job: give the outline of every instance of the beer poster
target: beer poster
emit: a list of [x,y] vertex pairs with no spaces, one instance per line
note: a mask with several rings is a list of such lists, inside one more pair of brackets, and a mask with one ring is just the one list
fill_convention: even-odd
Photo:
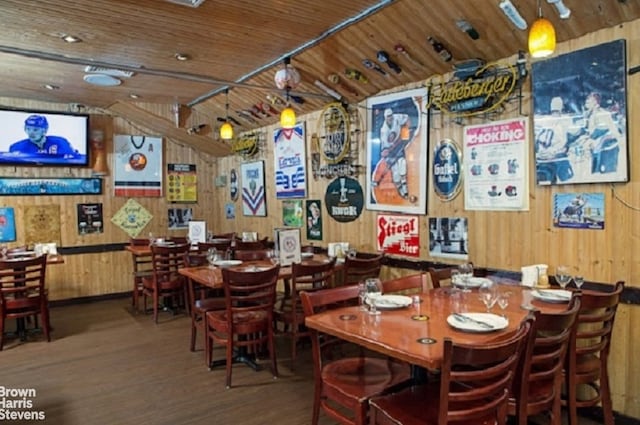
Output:
[[419,217],[414,215],[401,215],[379,214],[377,218],[377,227],[376,231],[377,241],[377,250],[382,251],[386,254],[400,255],[417,258],[420,256],[420,246]]

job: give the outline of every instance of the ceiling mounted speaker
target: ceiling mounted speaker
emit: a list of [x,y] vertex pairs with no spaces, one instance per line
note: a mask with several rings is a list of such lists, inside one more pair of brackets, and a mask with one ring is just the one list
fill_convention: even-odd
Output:
[[101,74],[88,74],[83,77],[84,81],[90,84],[101,86],[117,86],[121,84],[121,80],[112,76]]

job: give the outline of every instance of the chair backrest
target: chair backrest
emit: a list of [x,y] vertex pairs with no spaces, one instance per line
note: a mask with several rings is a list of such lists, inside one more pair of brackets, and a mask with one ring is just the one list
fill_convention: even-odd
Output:
[[251,241],[247,241],[235,240],[234,251],[259,250],[267,248],[267,240]]
[[10,260],[0,260],[0,309],[4,309],[8,304],[9,300],[15,301],[21,298],[29,297],[32,305],[34,300],[40,299],[43,303],[45,299],[46,255],[40,255],[40,256]]
[[486,418],[500,425],[506,423],[508,395],[519,356],[524,348],[526,339],[535,321],[533,314],[529,314],[514,335],[507,339],[488,344],[476,345],[455,344],[450,338],[444,338],[444,349],[440,380],[440,407],[438,423],[442,424],[463,420],[469,423],[480,423],[479,419]]
[[[347,285],[334,288],[330,288],[316,291],[301,291],[300,297],[305,317],[333,308],[348,304],[357,304],[359,293],[358,285]],[[321,339],[319,331],[309,328],[312,345],[312,352],[314,373],[314,377],[317,383],[321,378],[321,372],[323,360],[322,353],[328,350],[335,345],[344,342],[337,338],[326,336]]]
[[248,313],[255,311],[261,311],[266,312],[270,323],[272,320],[273,309],[276,298],[276,285],[278,280],[280,265],[274,265],[273,267],[256,271],[235,270],[228,268],[223,269],[222,273],[227,313],[227,318],[233,318],[236,314]]
[[444,280],[451,280],[451,273],[452,267],[439,268],[429,267],[428,271],[432,285],[434,289],[440,288]]
[[512,389],[512,396],[515,407],[514,413],[521,418],[547,411],[552,411],[555,402],[559,410],[564,366],[567,352],[570,345],[575,343],[577,319],[581,306],[581,291],[575,291],[567,311],[549,313],[535,312],[536,319],[529,337],[523,356],[521,356]]
[[271,250],[265,249],[257,249],[255,250],[244,250],[234,251],[234,259],[238,260],[247,261],[253,261],[270,260],[269,254]]
[[166,238],[166,241],[169,242],[176,244],[182,245],[183,244],[187,244],[188,242],[188,238],[186,237],[175,236],[171,236]]
[[383,293],[407,292],[414,293],[420,293],[427,290],[427,281],[426,272],[420,273],[384,281],[382,283],[383,289]]
[[335,257],[326,262],[308,263],[292,263],[292,276],[291,280],[292,288],[291,295],[293,301],[296,298],[298,293],[303,290],[312,291],[329,288],[333,282],[336,260]]
[[207,254],[207,250],[202,251],[198,250],[197,251],[189,250],[184,253],[184,259],[185,267],[194,267],[203,266],[208,264]]
[[178,271],[179,268],[185,267],[185,255],[189,252],[190,248],[189,244],[159,245],[153,244],[155,245],[151,245],[152,259],[152,265],[153,275],[156,282],[169,281],[174,279],[179,276]]
[[198,251],[202,251],[207,252],[209,249],[214,248],[223,255],[226,250],[230,249],[232,244],[232,239],[219,239],[219,240],[207,242],[199,242],[197,246]]
[[235,232],[227,232],[229,233],[213,234],[211,237],[211,239],[228,239],[233,240],[235,237]]
[[[585,291],[582,294],[580,312],[577,319],[576,341],[572,349],[572,355],[568,357],[570,362],[575,362],[576,356],[591,355],[599,356],[601,364],[606,365],[610,349],[611,338],[618,304],[619,304],[620,296],[624,288],[624,281],[618,281],[615,286],[613,292],[607,292]],[[574,370],[575,364],[570,364],[569,370]],[[599,369],[601,365],[593,365]]]
[[379,278],[384,254],[378,254],[369,258],[355,257],[346,257],[344,267],[344,276],[343,285],[347,285],[363,281],[368,278]]

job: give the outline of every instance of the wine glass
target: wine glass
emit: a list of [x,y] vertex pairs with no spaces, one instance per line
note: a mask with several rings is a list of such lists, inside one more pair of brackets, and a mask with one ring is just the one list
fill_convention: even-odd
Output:
[[469,288],[470,280],[473,276],[473,263],[464,263],[460,264],[458,268],[463,289],[464,292],[469,292],[470,290]]
[[374,315],[379,315],[380,313],[377,309],[376,305],[375,300],[382,295],[382,283],[380,279],[376,278],[369,278],[365,280],[365,289],[367,302],[369,305],[369,314]]
[[580,289],[584,282],[584,277],[580,275],[577,275],[573,277],[573,280],[577,288]]
[[368,310],[366,304],[366,295],[367,295],[364,281],[358,283],[358,298],[359,306],[361,311],[366,311]]
[[487,309],[487,313],[491,313],[491,310],[496,303],[498,299],[498,292],[495,284],[492,282],[490,283],[484,283],[480,286],[479,291],[479,296],[481,300],[484,304]]
[[564,289],[565,289],[568,284],[571,280],[571,275],[567,266],[564,266],[560,265],[562,266],[557,266],[556,271],[556,275],[555,273],[556,280],[563,290]]
[[509,292],[503,292],[499,294],[497,299],[497,303],[500,308],[502,312],[502,317],[506,317],[505,311],[508,306],[509,302],[509,297],[510,299],[511,293]]

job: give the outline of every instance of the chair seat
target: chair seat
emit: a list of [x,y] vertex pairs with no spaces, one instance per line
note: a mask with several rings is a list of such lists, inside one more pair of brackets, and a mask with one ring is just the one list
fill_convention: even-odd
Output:
[[[176,278],[169,280],[162,280],[158,282],[158,289],[160,292],[165,291],[174,291],[183,288],[184,283],[184,279],[180,276],[176,276]],[[143,278],[143,287],[151,290],[155,290],[154,282],[153,278]]]
[[[377,410],[377,424],[430,425],[437,425],[440,406],[440,385],[438,381],[432,384],[413,386],[397,393],[372,399],[369,404]],[[457,425],[492,425],[496,423],[494,419],[488,417],[471,420],[454,422]],[[465,403],[463,409],[469,409],[474,406],[469,403]]]
[[381,394],[391,386],[400,384],[410,379],[410,371],[408,365],[399,362],[376,358],[364,357],[354,357],[336,360],[324,366],[322,370],[322,377],[325,392],[340,393],[344,396],[356,400],[358,403],[373,396]]
[[[241,333],[257,332],[263,330],[271,324],[268,322],[269,314],[265,311],[250,311],[234,314],[233,317],[233,325],[236,332]],[[227,310],[222,311],[213,311],[207,313],[209,322],[218,332],[228,332]]]

